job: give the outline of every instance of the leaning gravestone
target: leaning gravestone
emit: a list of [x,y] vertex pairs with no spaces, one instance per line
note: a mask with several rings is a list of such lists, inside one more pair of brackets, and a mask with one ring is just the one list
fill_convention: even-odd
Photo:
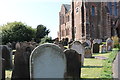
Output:
[[30,59],[30,78],[36,79],[37,78],[64,78],[64,77],[66,70],[66,59],[65,55],[61,49],[56,45],[54,44],[47,43],[42,45],[41,45],[35,48],[31,54]]
[[92,50],[93,53],[99,53],[99,44],[97,43],[93,43]]
[[113,42],[111,38],[108,38],[106,41],[106,46],[108,51],[111,51],[113,46]]
[[69,48],[75,50],[80,54],[81,54],[82,58],[81,59],[81,64],[83,67],[84,61],[84,56],[85,50],[81,43],[82,42],[76,41],[75,41],[71,44],[70,44]]
[[[76,51],[71,49],[67,49],[64,51],[67,61],[67,69],[66,73],[65,78],[77,78],[79,79],[81,76],[81,54],[80,54]],[[71,79],[71,80],[72,80],[73,79]]]

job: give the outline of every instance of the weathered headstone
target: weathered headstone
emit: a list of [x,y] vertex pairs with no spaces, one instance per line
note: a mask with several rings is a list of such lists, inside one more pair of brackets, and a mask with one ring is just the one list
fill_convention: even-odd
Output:
[[81,54],[82,58],[81,59],[81,64],[83,67],[84,61],[84,57],[85,49],[82,45],[81,42],[77,41],[75,41],[71,44],[70,44],[69,48],[75,50],[80,54]]
[[94,39],[93,41],[93,45],[95,43],[101,44],[102,43],[102,39]]
[[63,52],[65,49],[65,48],[62,43],[58,42],[53,43],[57,45],[62,49]]
[[98,43],[94,43],[92,47],[92,52],[95,53],[99,53],[99,44]]
[[66,70],[66,59],[65,55],[61,49],[56,45],[54,44],[47,43],[42,45],[41,45],[35,48],[31,54],[30,59],[30,78],[36,79],[37,78],[64,78]]
[[17,49],[15,53],[14,60],[14,67],[12,73],[12,77],[10,78],[15,79],[20,79],[18,78],[24,79],[22,78],[26,79],[29,79],[30,77],[29,65],[29,61],[30,55],[32,51],[34,48],[34,46],[31,46],[33,45],[28,42],[20,42],[19,44],[19,48],[18,46]]
[[8,45],[4,45],[0,46],[2,47],[2,57],[5,61],[5,66],[4,64],[5,68],[6,69],[12,69],[12,65],[13,67],[12,62],[12,55],[8,47],[6,46]]
[[89,47],[85,47],[85,52],[84,57],[87,58],[91,58],[92,56],[91,48]]
[[[1,80],[3,79],[4,80],[5,80],[5,69],[7,69],[7,67],[10,67],[6,64],[8,63],[9,65],[8,60],[8,56],[6,55],[10,55],[6,53],[8,52],[6,46],[4,45],[0,45],[0,76],[1,74],[0,78]],[[4,53],[4,54],[3,55],[3,53]],[[6,56],[7,56],[7,57],[6,58]],[[2,78],[2,79],[1,79],[1,78]]]
[[5,70],[5,66],[6,62],[5,59],[2,58],[2,79],[5,80],[5,75],[6,77]]
[[2,79],[2,47],[0,45],[0,80]]
[[81,76],[81,54],[79,54],[74,50],[70,49],[66,49],[64,52],[67,60],[67,69],[65,77],[68,78],[77,78],[79,80],[79,79]]
[[113,46],[113,40],[110,38],[109,37],[106,41],[106,43],[107,51],[111,51]]
[[102,45],[100,45],[100,51],[98,52],[103,53],[107,52],[106,49],[106,45],[104,44]]
[[87,42],[90,48],[92,45],[91,46],[91,41],[90,40],[86,40],[86,44]]
[[89,46],[90,45],[86,42],[84,42],[81,44],[85,47]]
[[16,42],[12,42],[11,45],[13,51],[15,48]]

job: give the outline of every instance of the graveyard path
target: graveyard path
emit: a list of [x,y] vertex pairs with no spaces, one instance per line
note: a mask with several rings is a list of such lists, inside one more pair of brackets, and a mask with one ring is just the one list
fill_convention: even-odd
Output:
[[116,58],[113,63],[113,69],[112,67],[113,71],[113,78],[118,78],[120,80],[120,50],[119,52],[116,57]]

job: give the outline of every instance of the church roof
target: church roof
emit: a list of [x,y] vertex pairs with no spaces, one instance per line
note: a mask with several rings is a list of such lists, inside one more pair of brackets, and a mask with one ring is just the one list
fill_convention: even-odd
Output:
[[67,11],[70,11],[71,7],[71,5],[67,4],[63,4]]

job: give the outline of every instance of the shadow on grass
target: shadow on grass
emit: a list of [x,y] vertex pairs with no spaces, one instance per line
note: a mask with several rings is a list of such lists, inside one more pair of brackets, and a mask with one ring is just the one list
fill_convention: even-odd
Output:
[[102,68],[104,66],[82,66],[82,68]]

